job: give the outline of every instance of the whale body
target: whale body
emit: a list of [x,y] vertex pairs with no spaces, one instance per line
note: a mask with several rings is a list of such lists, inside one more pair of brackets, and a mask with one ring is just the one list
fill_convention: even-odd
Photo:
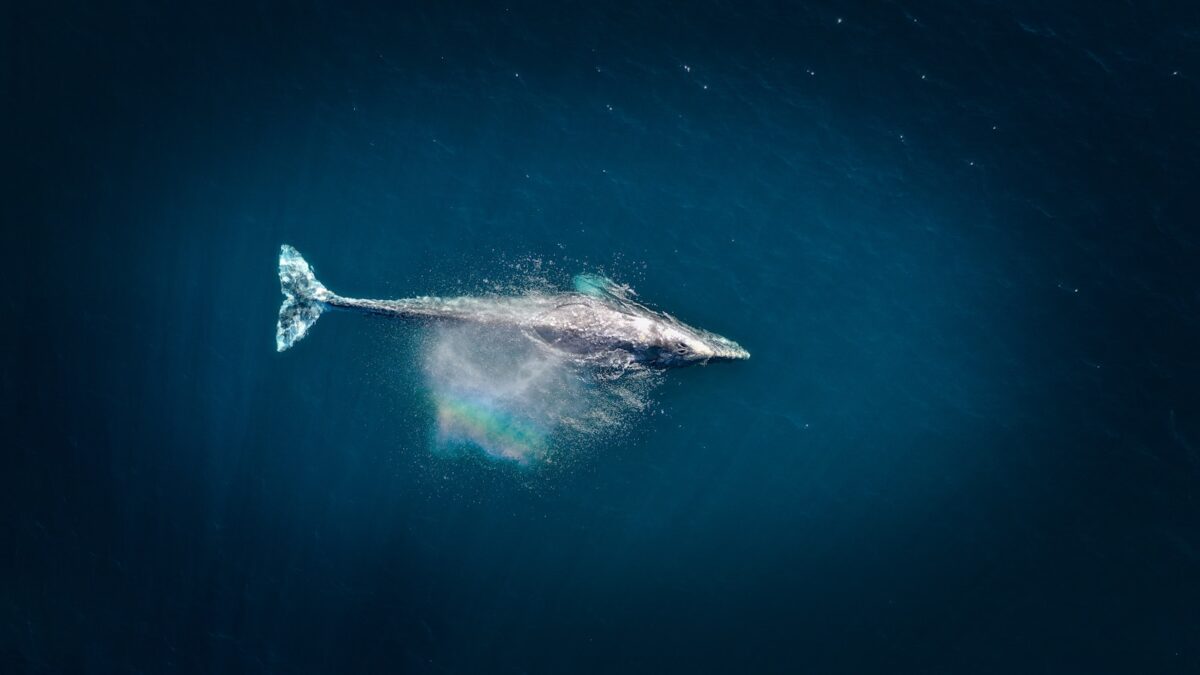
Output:
[[396,300],[375,300],[344,297],[329,291],[315,276],[312,268],[294,247],[282,245],[279,261],[279,278],[284,299],[279,312],[276,340],[277,351],[283,352],[302,339],[324,311],[338,309],[399,318],[458,321],[516,329],[543,346],[572,358],[608,366],[622,367],[636,363],[659,369],[750,358],[749,352],[731,340],[685,324],[666,313],[655,311],[630,299],[631,290],[599,275],[583,274],[574,278],[574,292],[552,294],[534,292],[516,296],[440,297],[423,296]]

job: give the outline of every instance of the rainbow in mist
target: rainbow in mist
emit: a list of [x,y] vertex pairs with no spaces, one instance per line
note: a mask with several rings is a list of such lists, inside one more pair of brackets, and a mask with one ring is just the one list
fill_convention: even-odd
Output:
[[526,467],[569,461],[562,452],[577,452],[624,429],[627,415],[644,410],[650,389],[657,380],[650,369],[626,373],[619,381],[596,379],[590,370],[529,339],[524,333],[486,325],[439,324],[426,333],[422,348],[428,399],[436,415],[436,426],[430,435],[436,449],[453,455],[465,450],[495,461]]
[[437,417],[437,431],[439,443],[445,445],[467,444],[478,448],[491,457],[509,460],[524,464],[545,458],[548,448],[548,433],[543,427],[532,420],[515,415],[486,396],[471,394],[439,392],[434,398]]

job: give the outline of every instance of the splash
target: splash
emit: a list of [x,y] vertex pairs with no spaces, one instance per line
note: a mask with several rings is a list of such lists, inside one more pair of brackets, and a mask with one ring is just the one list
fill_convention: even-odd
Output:
[[488,458],[529,466],[550,462],[563,462],[601,441],[628,430],[635,414],[645,409],[656,378],[652,371],[636,369],[607,379],[590,367],[551,350],[518,330],[466,324],[444,324],[431,327],[423,346],[424,373],[437,420],[434,442],[441,452],[478,451]]

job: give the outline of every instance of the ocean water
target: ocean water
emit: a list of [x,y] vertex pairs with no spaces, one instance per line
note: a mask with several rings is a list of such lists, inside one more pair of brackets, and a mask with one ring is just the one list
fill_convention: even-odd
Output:
[[[0,671],[60,673],[1197,672],[1200,668],[1200,241],[1196,184],[1200,172],[1200,13],[1194,3],[971,2],[425,4],[249,3],[226,7],[41,5],[5,8],[3,263],[3,462],[0,477]],[[601,381],[530,353],[527,344],[493,332],[343,314],[324,316],[292,351],[275,353],[278,248],[294,244],[335,292],[374,298],[566,289],[577,272],[601,273],[634,288],[640,300],[745,345],[751,360]]]

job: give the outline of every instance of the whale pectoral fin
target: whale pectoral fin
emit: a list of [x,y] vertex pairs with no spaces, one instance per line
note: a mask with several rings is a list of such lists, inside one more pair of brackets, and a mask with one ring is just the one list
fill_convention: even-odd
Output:
[[629,369],[635,365],[636,361],[630,352],[622,350],[611,350],[594,356],[592,360],[595,367],[594,375],[597,379],[605,381],[615,381],[624,376]]
[[552,348],[552,345],[534,329],[530,328],[521,328],[520,334],[539,347],[546,348]]
[[573,278],[573,286],[575,291],[582,294],[601,299],[614,299],[624,301],[629,299],[629,297],[637,294],[627,285],[619,284],[608,278],[601,275],[589,273],[580,273]]

